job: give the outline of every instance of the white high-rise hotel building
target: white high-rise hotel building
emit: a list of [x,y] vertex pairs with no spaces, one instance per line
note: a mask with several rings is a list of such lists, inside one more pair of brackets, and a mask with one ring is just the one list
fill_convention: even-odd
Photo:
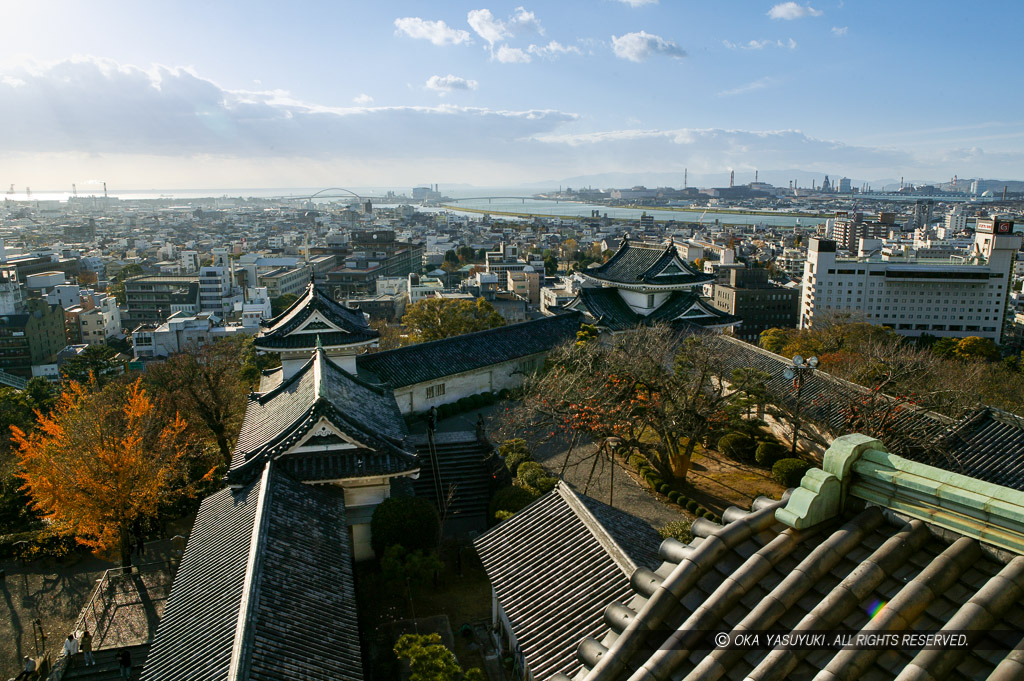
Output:
[[811,239],[803,279],[799,327],[806,328],[834,312],[855,312],[863,315],[869,323],[887,326],[906,336],[930,335],[956,337],[979,336],[999,342],[1001,338],[1014,261],[1021,244],[1021,234],[1013,234],[1013,221],[998,219],[979,219],[973,250],[963,264],[949,259],[890,257],[878,254],[865,257],[837,257],[835,241]]

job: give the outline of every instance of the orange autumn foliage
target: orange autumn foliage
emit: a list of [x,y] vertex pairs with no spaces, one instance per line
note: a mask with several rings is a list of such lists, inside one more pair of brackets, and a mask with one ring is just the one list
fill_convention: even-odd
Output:
[[129,554],[128,535],[135,522],[154,517],[160,504],[177,495],[192,493],[183,461],[189,451],[186,424],[179,414],[169,418],[162,416],[140,380],[124,385],[116,385],[94,394],[75,382],[68,385],[50,414],[37,413],[38,428],[30,434],[12,426],[13,439],[19,450],[23,488],[32,497],[34,505],[60,531],[74,534],[81,543],[105,553],[119,553],[123,564],[127,564]]

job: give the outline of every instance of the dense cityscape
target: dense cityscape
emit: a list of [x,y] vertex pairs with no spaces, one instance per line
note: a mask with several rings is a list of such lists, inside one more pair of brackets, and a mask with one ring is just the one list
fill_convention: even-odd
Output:
[[557,3],[235,3],[31,2],[4,5],[0,56],[0,680],[44,681],[1024,681],[1024,126],[1007,29],[1024,21],[1020,3],[775,0],[704,4],[653,0],[567,0]]

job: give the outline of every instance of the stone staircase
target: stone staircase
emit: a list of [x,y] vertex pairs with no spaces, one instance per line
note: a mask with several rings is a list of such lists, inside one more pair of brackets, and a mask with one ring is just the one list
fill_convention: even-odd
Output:
[[[64,681],[76,680],[91,681],[121,681],[120,669],[116,657],[117,648],[108,648],[94,651],[96,665],[85,666],[83,654],[77,655],[72,665],[65,673],[63,677]],[[149,643],[126,647],[132,658],[132,681],[139,679],[141,675],[149,648]]]
[[[463,525],[462,530],[486,528],[488,504],[494,488],[501,483],[496,477],[507,474],[501,461],[495,454],[492,445],[484,440],[479,439],[473,431],[436,432],[434,444],[430,447],[425,434],[413,435],[411,439],[422,462],[421,474],[414,484],[415,494],[429,499],[440,508],[442,502],[448,505],[447,523]],[[440,485],[435,484],[433,462],[435,456],[440,475]],[[439,488],[443,499],[439,499]]]

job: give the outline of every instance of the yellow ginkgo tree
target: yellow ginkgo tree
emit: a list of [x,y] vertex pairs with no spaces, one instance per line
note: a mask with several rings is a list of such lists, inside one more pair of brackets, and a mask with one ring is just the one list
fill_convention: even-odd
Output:
[[68,383],[50,414],[37,413],[37,428],[29,434],[12,425],[13,439],[20,452],[20,476],[35,507],[52,523],[55,530],[72,534],[83,544],[101,552],[120,556],[121,565],[131,565],[131,531],[140,523],[155,516],[161,506],[181,496],[194,494],[198,484],[213,477],[214,469],[196,479],[188,472],[194,468],[187,459],[195,452],[182,417],[159,408],[138,379],[131,382],[113,384],[98,392],[90,392],[78,383]]

